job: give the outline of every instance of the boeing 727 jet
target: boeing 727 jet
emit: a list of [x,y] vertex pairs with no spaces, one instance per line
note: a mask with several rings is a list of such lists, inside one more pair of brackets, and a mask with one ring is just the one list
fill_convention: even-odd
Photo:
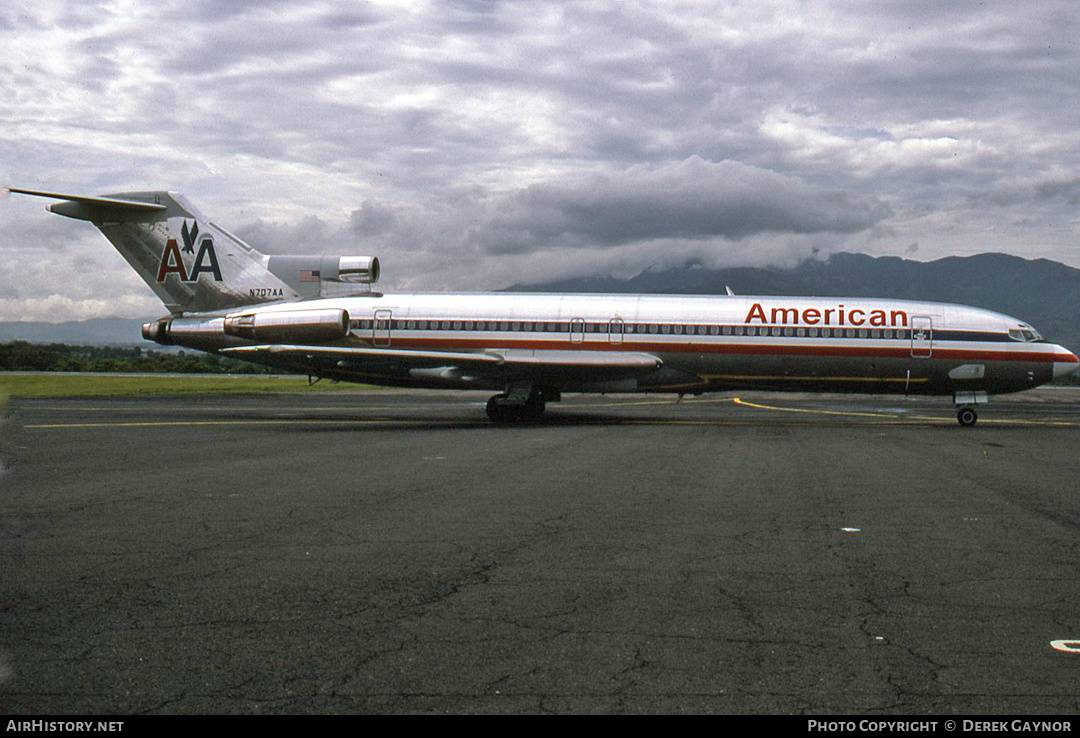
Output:
[[133,192],[92,197],[13,189],[17,193],[55,199],[50,212],[94,223],[164,303],[170,314],[142,327],[147,340],[232,356],[312,377],[389,386],[494,390],[486,412],[496,422],[538,418],[563,393],[662,392],[684,394],[739,390],[780,390],[952,396],[961,425],[972,426],[989,395],[1030,389],[1075,371],[1077,355],[1045,339],[1028,323],[988,310],[952,304],[906,300],[826,297],[464,293],[377,293],[380,264],[374,256],[266,256],[210,221],[180,194],[165,191]]

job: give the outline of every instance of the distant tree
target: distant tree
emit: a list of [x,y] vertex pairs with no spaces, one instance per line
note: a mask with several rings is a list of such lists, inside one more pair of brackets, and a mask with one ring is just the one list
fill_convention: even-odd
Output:
[[242,361],[210,354],[145,350],[138,348],[79,346],[63,344],[34,344],[23,341],[0,343],[0,371],[81,372],[193,373],[238,374],[283,374],[276,370]]

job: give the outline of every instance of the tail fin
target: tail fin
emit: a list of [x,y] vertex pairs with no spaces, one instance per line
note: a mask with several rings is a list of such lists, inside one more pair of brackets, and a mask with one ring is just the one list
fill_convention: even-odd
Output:
[[63,200],[48,206],[49,211],[68,217],[93,222],[172,313],[212,311],[252,304],[302,298],[308,290],[296,289],[270,270],[270,259],[209,220],[180,194],[163,191],[132,192],[96,197],[78,196],[10,188],[11,192]]

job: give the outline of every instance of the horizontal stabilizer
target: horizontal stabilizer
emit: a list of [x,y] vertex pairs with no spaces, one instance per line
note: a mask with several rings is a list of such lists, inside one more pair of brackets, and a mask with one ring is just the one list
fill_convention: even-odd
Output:
[[8,192],[60,200],[65,201],[48,206],[48,210],[57,214],[82,220],[99,220],[106,217],[121,220],[127,217],[143,217],[163,212],[167,208],[163,204],[107,197],[92,197],[13,188],[8,188]]

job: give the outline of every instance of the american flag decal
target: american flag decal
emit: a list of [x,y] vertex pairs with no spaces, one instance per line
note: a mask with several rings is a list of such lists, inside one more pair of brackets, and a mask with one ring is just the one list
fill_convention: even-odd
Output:
[[319,282],[321,279],[320,274],[320,270],[301,270],[299,280],[301,282]]

